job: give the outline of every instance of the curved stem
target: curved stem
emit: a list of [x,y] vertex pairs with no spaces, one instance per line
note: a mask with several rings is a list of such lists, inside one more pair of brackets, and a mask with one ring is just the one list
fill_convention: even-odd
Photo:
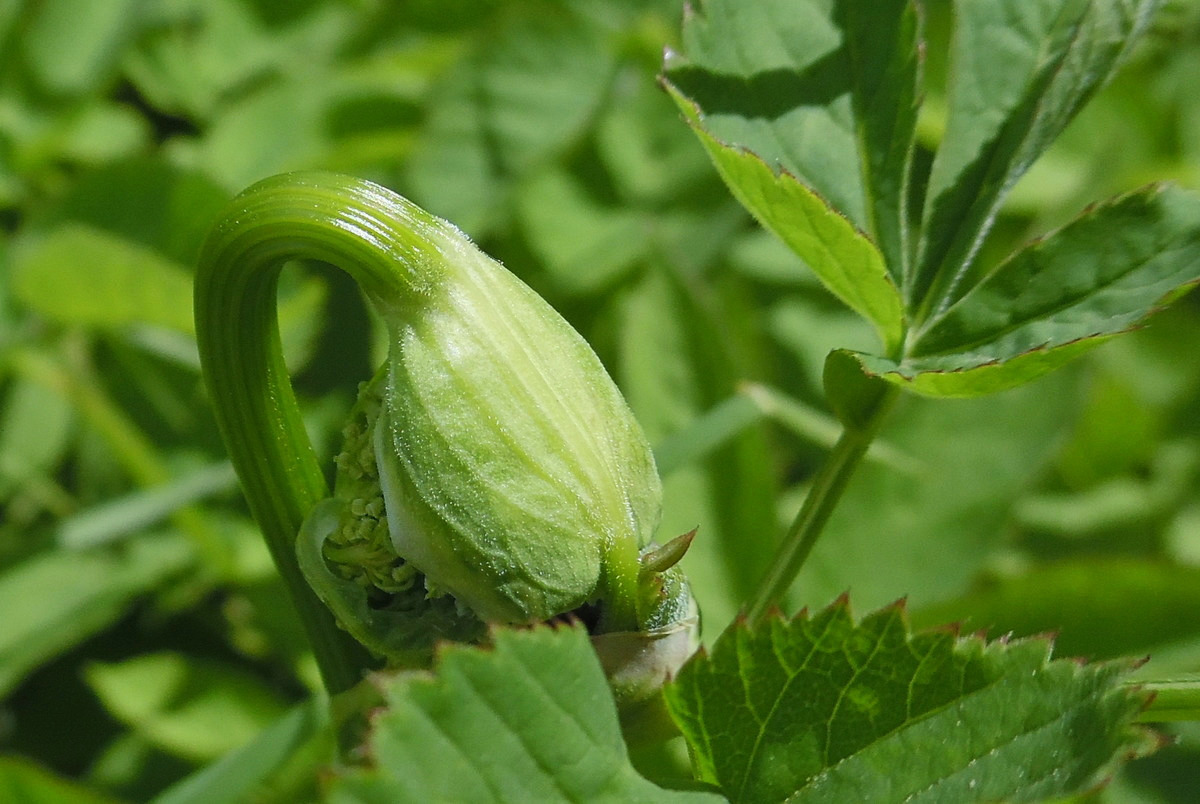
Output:
[[899,392],[894,386],[888,386],[879,396],[859,426],[845,428],[815,477],[799,513],[790,526],[772,560],[767,574],[746,608],[746,619],[751,624],[759,622],[784,596],[810,554],[853,474],[872,442],[884,417]]
[[219,427],[251,509],[306,630],[327,690],[333,694],[352,687],[372,663],[367,653],[337,626],[333,616],[307,585],[296,559],[295,541],[302,522],[314,504],[329,493],[305,429],[282,356],[276,317],[276,285],[282,265],[289,259],[317,259],[343,268],[372,296],[417,292],[411,267],[426,256],[430,245],[419,236],[431,219],[427,214],[374,184],[339,176],[307,173],[278,176],[251,187],[232,202],[207,239],[195,278],[196,329],[203,376],[211,397]]

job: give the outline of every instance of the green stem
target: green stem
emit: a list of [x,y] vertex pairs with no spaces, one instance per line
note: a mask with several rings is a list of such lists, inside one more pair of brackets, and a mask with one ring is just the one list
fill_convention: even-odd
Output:
[[235,199],[215,226],[205,245],[195,279],[196,330],[202,368],[219,426],[251,509],[308,635],[326,687],[332,695],[355,685],[371,662],[366,651],[338,627],[332,615],[306,583],[295,554],[296,535],[311,507],[330,493],[306,432],[282,356],[276,316],[276,285],[282,265],[292,259],[318,259],[345,269],[369,295],[378,298],[387,288],[414,287],[412,267],[428,247],[418,234],[428,222],[421,211],[395,204],[362,182],[329,174],[291,174],[263,181]]
[[1200,675],[1189,675],[1177,679],[1143,682],[1129,682],[1130,686],[1153,693],[1153,697],[1147,707],[1139,716],[1139,721],[1149,723],[1192,720],[1200,720]]
[[601,616],[600,629],[601,633],[635,631],[640,629],[640,624],[637,601],[640,566],[636,555],[619,549],[608,550],[606,560],[605,599],[605,608]]
[[885,415],[898,393],[896,387],[888,386],[876,399],[857,427],[845,427],[814,479],[800,511],[790,526],[772,560],[767,574],[746,608],[746,620],[751,624],[759,622],[784,596],[813,549],[854,472],[869,448]]

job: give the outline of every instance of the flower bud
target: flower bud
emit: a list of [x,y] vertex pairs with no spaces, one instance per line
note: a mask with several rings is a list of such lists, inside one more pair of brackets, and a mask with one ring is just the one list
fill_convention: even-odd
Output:
[[[594,632],[639,632],[650,619],[659,629],[664,596],[679,598],[680,582],[664,583],[638,559],[660,516],[661,486],[646,438],[594,352],[576,331],[525,284],[474,246],[459,230],[388,193],[412,224],[404,242],[404,282],[366,287],[386,326],[389,339],[386,365],[360,393],[338,461],[336,518],[327,507],[300,540],[301,560],[312,584],[341,618],[378,619],[402,611],[419,620],[430,606],[440,607],[427,638],[449,631],[469,632],[481,622],[524,624],[543,621],[587,607],[599,617]],[[380,623],[364,628],[346,625],[370,647],[393,653],[395,640],[380,637]],[[373,600],[371,612],[348,603],[356,586]],[[316,544],[324,562],[312,560]]]

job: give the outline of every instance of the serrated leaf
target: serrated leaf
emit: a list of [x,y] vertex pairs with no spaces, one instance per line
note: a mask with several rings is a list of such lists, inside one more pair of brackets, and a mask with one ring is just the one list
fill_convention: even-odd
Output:
[[874,325],[886,351],[898,344],[903,332],[904,322],[901,298],[887,271],[881,254],[871,241],[813,191],[788,173],[776,174],[757,155],[723,143],[698,126],[701,119],[683,96],[676,96],[722,176],[735,196],[766,227],[776,234],[817,274],[828,290]]
[[459,801],[486,802],[718,802],[720,798],[711,794],[662,790],[637,774],[628,759],[611,694],[585,631],[578,627],[497,632],[491,650],[455,646],[444,649],[435,677],[409,672],[382,681],[387,706],[374,717],[367,747],[373,766],[344,772],[333,784],[331,802],[385,802]]
[[702,115],[702,128],[714,139],[754,152],[775,172],[786,171],[862,229],[867,222],[851,93],[852,73],[840,28],[828,0],[761,0],[752,4],[736,0],[703,0],[684,16],[681,54],[667,54],[666,75],[677,94],[690,100]]
[[957,2],[947,103],[949,108],[945,136],[932,166],[921,246],[914,274],[906,289],[907,299],[914,308],[924,304],[926,313],[938,314],[971,288],[972,261],[1008,190],[1115,70],[1129,46],[1146,24],[1157,0],[1034,0],[1023,2]]
[[867,197],[868,226],[898,284],[902,279],[908,251],[907,212],[908,173],[916,126],[920,75],[921,23],[915,4],[909,0],[845,0],[836,6],[835,14],[844,29],[858,137],[862,154],[864,187]]
[[822,801],[979,801],[1040,799],[1088,790],[1131,753],[1149,748],[1148,737],[1131,723],[1144,705],[1144,695],[1130,692],[1119,683],[1127,668],[1116,665],[1087,665],[1049,659],[1050,643],[1044,640],[989,643],[944,631],[910,634],[902,606],[888,607],[855,623],[843,599],[812,617],[803,614],[789,621],[774,617],[753,631],[740,622],[723,634],[709,654],[695,657],[667,690],[667,703],[688,739],[700,779],[717,784],[733,802]]
[[1017,252],[956,304],[929,322],[910,342],[909,357],[900,362],[859,354],[854,355],[867,371],[915,391],[935,396],[977,396],[1031,381],[1117,334],[1133,329],[1157,309],[1200,280],[1200,195],[1167,186],[1142,190],[1093,209],[1059,231]]
[[[904,249],[903,210],[908,159],[915,124],[916,20],[908,4],[896,1],[861,9],[855,1],[832,6],[810,0],[775,0],[752,4],[721,0],[709,0],[684,20],[684,55],[668,54],[667,85],[736,198],[808,263],[832,292],[875,325],[888,352],[898,345],[903,331],[903,310],[897,287]],[[886,249],[888,262],[863,231],[872,230]]]

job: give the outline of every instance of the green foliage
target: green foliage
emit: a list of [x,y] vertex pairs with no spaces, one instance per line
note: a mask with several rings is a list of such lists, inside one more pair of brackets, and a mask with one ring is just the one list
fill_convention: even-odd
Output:
[[283,710],[279,702],[260,682],[244,672],[212,663],[198,664],[179,654],[163,652],[136,657],[115,664],[95,663],[85,668],[85,677],[107,709],[152,743],[171,753],[199,760],[214,759],[250,740]]
[[31,762],[13,757],[0,757],[0,792],[7,800],[26,802],[30,804],[109,804],[115,800],[58,778]]
[[697,657],[680,675],[666,697],[693,750],[699,778],[718,785],[731,801],[1040,800],[1088,788],[1104,778],[1115,759],[1147,749],[1154,741],[1129,723],[1144,705],[1146,696],[1127,692],[1118,681],[1127,668],[1049,661],[1050,644],[1043,640],[989,643],[942,630],[911,636],[902,606],[887,607],[856,624],[843,600],[810,617],[805,613],[790,621],[774,618],[754,630],[735,625],[714,644],[710,655]]
[[373,719],[367,745],[370,767],[342,772],[333,784],[330,800],[336,802],[463,800],[479,801],[646,802],[714,802],[722,800],[714,794],[666,791],[641,778],[630,764],[607,683],[582,627],[498,633],[491,650],[448,646],[440,657],[436,678],[412,672],[379,681],[386,708]]
[[1045,240],[1018,251],[946,311],[930,320],[911,341],[906,359],[898,363],[865,356],[859,359],[870,372],[935,396],[966,396],[993,392],[1025,382],[1055,368],[1077,354],[1133,327],[1200,279],[1195,270],[1200,249],[1200,197],[1172,188],[1154,188],[1095,208]]
[[4,611],[6,625],[0,638],[0,691],[9,691],[28,673],[52,657],[111,626],[139,596],[176,577],[193,563],[191,554],[183,540],[159,535],[139,538],[121,549],[50,552],[12,567],[0,574],[0,610]]
[[[338,751],[309,645],[233,481],[198,371],[190,281],[201,240],[227,198],[253,181],[287,169],[331,169],[375,179],[453,221],[560,311],[597,351],[653,443],[666,494],[659,543],[700,526],[683,566],[701,608],[709,656],[688,674],[730,659],[730,647],[838,620],[850,657],[860,636],[891,621],[890,644],[927,645],[990,668],[1030,670],[968,696],[939,687],[949,704],[844,757],[819,783],[875,779],[870,764],[917,773],[917,757],[954,767],[970,750],[966,728],[940,729],[962,710],[971,739],[1001,739],[1013,719],[1072,697],[1090,711],[1132,704],[1110,688],[1119,667],[1046,662],[1042,641],[1004,646],[900,629],[894,609],[856,624],[834,611],[760,631],[727,630],[772,565],[775,548],[843,428],[872,427],[881,386],[916,390],[900,397],[783,603],[819,609],[846,590],[865,609],[908,595],[914,624],[1030,635],[1054,631],[1059,655],[1151,658],[1133,677],[1154,682],[1200,671],[1200,622],[1192,616],[1200,554],[1199,303],[1180,291],[1196,278],[1195,188],[1200,187],[1200,7],[1188,0],[911,3],[898,0],[706,0],[569,0],[413,1],[51,0],[0,3],[0,754],[0,801],[316,801]],[[503,635],[496,654],[448,650],[443,671],[389,681],[389,724],[431,713],[459,728],[501,712],[536,723],[552,700],[584,707],[586,759],[627,798],[653,800],[693,781],[681,739],[662,749],[623,743],[593,659],[577,631]],[[322,466],[330,471],[354,388],[382,360],[382,336],[356,289],[318,263],[297,263],[282,273],[278,322],[304,421]],[[1097,801],[1191,802],[1200,783],[1200,739],[1185,723],[1165,729],[1176,744],[1115,771],[1108,763],[1126,728],[1085,730],[1098,753],[1077,767],[1084,787],[1102,767],[1115,778]],[[545,682],[561,696],[487,705],[461,694],[469,677],[509,690],[506,674]],[[393,797],[400,767],[376,765],[337,778],[332,789],[347,800]],[[514,744],[510,729],[491,772],[524,767],[536,754]],[[400,725],[371,732],[369,746],[412,752]],[[987,398],[945,400],[1023,383],[1086,352],[1054,375]],[[886,790],[829,788],[834,798],[888,800]],[[983,702],[1025,690],[1028,705],[990,708]],[[570,732],[548,729],[540,748],[553,751]],[[666,92],[657,84],[667,46]]]
[[[1200,278],[1190,253],[1197,234],[1196,197],[1180,190],[1148,191],[1094,210],[994,269],[978,261],[981,245],[1008,191],[1116,68],[1148,21],[1156,3],[1046,1],[1016,6],[997,4],[956,6],[944,138],[926,175],[910,183],[916,109],[918,17],[909,3],[887,2],[882,10],[852,2],[834,4],[773,0],[748,13],[735,2],[705,2],[685,25],[684,54],[667,59],[669,85],[735,196],[809,265],[831,292],[878,328],[883,354],[859,356],[864,371],[933,397],[988,394],[1030,381],[1135,324]],[[1111,248],[1108,235],[1118,228],[1147,238]],[[905,206],[911,197],[925,198],[925,210],[910,216]],[[846,389],[826,388],[836,408]],[[1106,265],[1093,270],[1102,250]]]

